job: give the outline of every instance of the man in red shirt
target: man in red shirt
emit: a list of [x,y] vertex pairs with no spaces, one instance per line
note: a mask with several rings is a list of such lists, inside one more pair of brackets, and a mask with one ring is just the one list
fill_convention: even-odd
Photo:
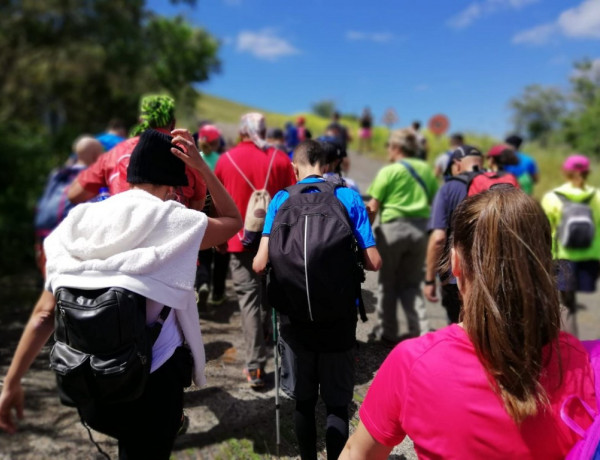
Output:
[[[261,189],[264,185],[272,198],[280,190],[296,182],[292,165],[286,153],[271,147],[269,149],[265,140],[266,128],[264,116],[258,113],[249,113],[242,116],[240,127],[240,143],[219,158],[214,172],[232,197],[244,220],[246,216],[246,209],[253,190],[248,181],[257,189]],[[244,371],[252,388],[258,388],[264,385],[263,378],[266,359],[264,322],[268,322],[268,310],[264,288],[264,279],[252,271],[252,263],[257,250],[245,248],[242,243],[243,230],[228,241],[228,251],[231,255],[230,266],[232,278],[237,295],[242,317],[242,324],[246,348],[246,367]]]
[[[175,104],[173,99],[164,95],[149,95],[142,98],[140,104],[140,124],[133,129],[135,136],[120,143],[100,157],[93,166],[81,172],[72,184],[68,192],[68,197],[71,202],[76,203],[87,201],[97,195],[101,187],[108,187],[110,196],[130,189],[130,187],[126,180],[130,156],[139,140],[139,134],[148,129],[153,129],[169,135],[175,127]],[[176,187],[177,200],[189,208],[202,210],[206,194],[206,185],[197,171],[186,166],[186,174],[188,181],[188,186]]]

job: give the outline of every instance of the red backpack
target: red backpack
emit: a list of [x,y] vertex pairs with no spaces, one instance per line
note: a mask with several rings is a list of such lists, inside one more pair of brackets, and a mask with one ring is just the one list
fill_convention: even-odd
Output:
[[508,184],[520,189],[518,181],[515,176],[507,172],[501,171],[471,171],[473,172],[463,173],[450,177],[449,180],[458,180],[466,184],[468,192],[467,195],[471,196],[490,189],[497,185],[504,184]]

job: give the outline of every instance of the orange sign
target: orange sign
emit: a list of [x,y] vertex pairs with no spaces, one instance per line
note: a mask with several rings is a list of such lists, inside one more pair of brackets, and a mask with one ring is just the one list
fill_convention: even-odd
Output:
[[428,123],[428,129],[434,134],[438,136],[442,135],[448,130],[450,125],[449,120],[445,115],[441,114],[437,114],[432,117],[431,118]]

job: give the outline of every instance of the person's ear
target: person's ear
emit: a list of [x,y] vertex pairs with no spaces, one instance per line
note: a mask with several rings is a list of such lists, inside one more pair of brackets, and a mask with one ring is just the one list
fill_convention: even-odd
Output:
[[292,164],[293,169],[296,179],[296,180],[300,180],[299,174],[299,170],[297,166],[293,161]]
[[452,275],[457,278],[460,278],[462,275],[462,260],[459,253],[455,248],[451,248],[451,254],[450,252],[451,261]]

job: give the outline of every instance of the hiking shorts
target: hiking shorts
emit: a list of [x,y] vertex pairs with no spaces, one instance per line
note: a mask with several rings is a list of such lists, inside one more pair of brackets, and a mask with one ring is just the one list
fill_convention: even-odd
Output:
[[352,401],[354,384],[355,347],[341,352],[318,352],[307,350],[300,344],[294,341],[286,342],[280,335],[278,346],[281,357],[280,380],[283,391],[292,398],[299,401],[314,399],[320,394],[325,404],[329,406],[346,406]]

